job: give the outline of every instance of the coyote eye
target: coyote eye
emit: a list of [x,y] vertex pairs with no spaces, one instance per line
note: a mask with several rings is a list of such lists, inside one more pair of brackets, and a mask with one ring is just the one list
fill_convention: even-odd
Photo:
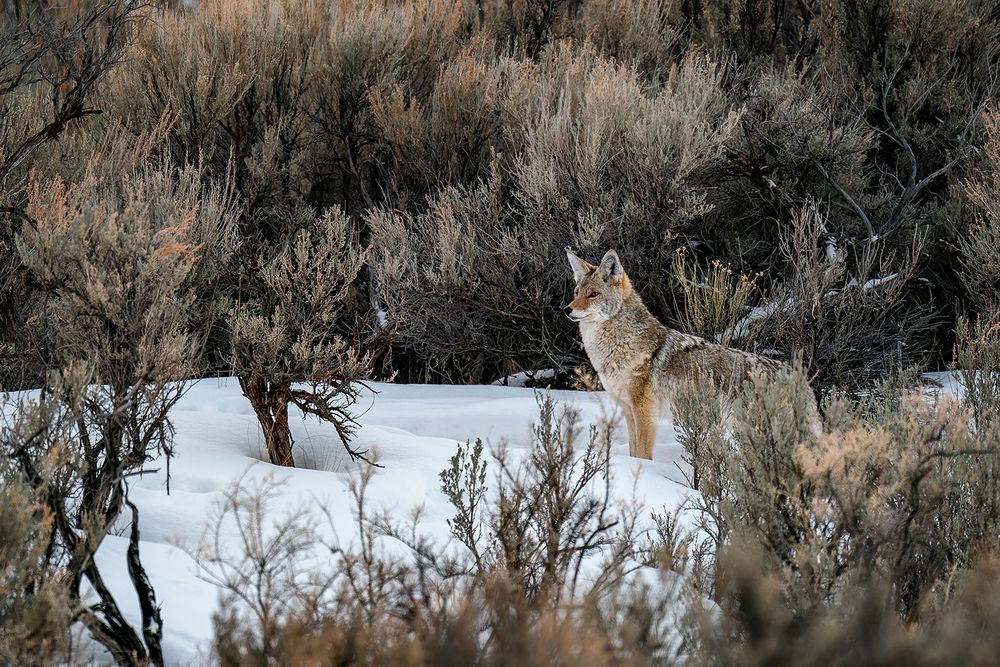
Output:
[[592,299],[597,297],[601,295],[600,294],[599,292],[591,292],[587,297],[588,299]]

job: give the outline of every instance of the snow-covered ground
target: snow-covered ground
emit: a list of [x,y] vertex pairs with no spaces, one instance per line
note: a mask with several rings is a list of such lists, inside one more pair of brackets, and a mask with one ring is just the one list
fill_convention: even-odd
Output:
[[[347,542],[356,534],[347,482],[361,464],[349,462],[332,428],[313,420],[292,419],[297,469],[280,468],[266,463],[258,423],[234,380],[210,380],[195,382],[172,412],[176,433],[168,496],[164,461],[151,463],[159,472],[131,480],[131,497],[140,508],[141,555],[163,609],[165,654],[169,665],[204,665],[212,632],[211,617],[218,604],[218,589],[196,577],[195,562],[176,544],[198,542],[222,493],[240,478],[250,483],[271,477],[282,482],[273,503],[277,512],[305,507],[324,523],[322,508],[328,510],[340,541]],[[367,494],[374,506],[388,509],[403,519],[416,505],[424,505],[423,532],[444,543],[448,534],[446,521],[453,513],[440,489],[439,472],[446,468],[459,443],[478,437],[491,444],[506,439],[513,454],[529,446],[531,425],[539,417],[535,389],[497,386],[445,386],[374,384],[358,407],[361,414],[354,445],[377,451],[382,468],[375,473]],[[678,508],[691,491],[683,484],[681,451],[670,423],[661,421],[653,462],[629,458],[624,423],[617,428],[611,461],[616,496],[624,499],[639,498],[651,512]],[[124,560],[128,537],[109,535],[99,553],[99,564],[130,621],[138,628],[139,614],[128,579]],[[551,393],[558,405],[570,405],[579,411],[582,423],[596,423],[615,412],[606,394],[557,391]]]

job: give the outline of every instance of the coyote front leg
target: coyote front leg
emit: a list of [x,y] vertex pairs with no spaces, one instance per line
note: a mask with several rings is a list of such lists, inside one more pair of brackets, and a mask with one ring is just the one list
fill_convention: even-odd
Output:
[[651,460],[655,441],[657,424],[656,423],[655,415],[652,411],[648,411],[641,413],[637,412],[635,419],[637,426],[637,456],[643,458]]

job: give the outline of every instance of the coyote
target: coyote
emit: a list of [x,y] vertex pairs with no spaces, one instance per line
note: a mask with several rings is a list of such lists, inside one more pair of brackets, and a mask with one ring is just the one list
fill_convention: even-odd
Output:
[[[755,373],[773,377],[792,372],[792,368],[785,363],[721,345],[665,327],[650,313],[633,287],[615,251],[609,249],[597,267],[583,260],[567,249],[575,280],[574,300],[565,308],[565,315],[579,323],[584,347],[606,390],[624,411],[628,433],[630,455],[651,459],[656,432],[656,420],[659,414],[670,409],[673,394],[683,381],[710,381],[722,391],[732,391]],[[810,428],[815,431],[819,422],[813,397]]]

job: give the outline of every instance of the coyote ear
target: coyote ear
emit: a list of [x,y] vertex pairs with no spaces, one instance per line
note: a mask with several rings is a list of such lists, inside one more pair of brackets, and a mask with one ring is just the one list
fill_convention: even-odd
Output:
[[593,271],[596,267],[583,260],[576,255],[567,247],[566,251],[568,259],[574,274],[574,278],[577,282]]
[[600,273],[603,279],[609,283],[618,283],[624,275],[624,271],[617,253],[613,250],[609,250],[603,258],[600,264]]

